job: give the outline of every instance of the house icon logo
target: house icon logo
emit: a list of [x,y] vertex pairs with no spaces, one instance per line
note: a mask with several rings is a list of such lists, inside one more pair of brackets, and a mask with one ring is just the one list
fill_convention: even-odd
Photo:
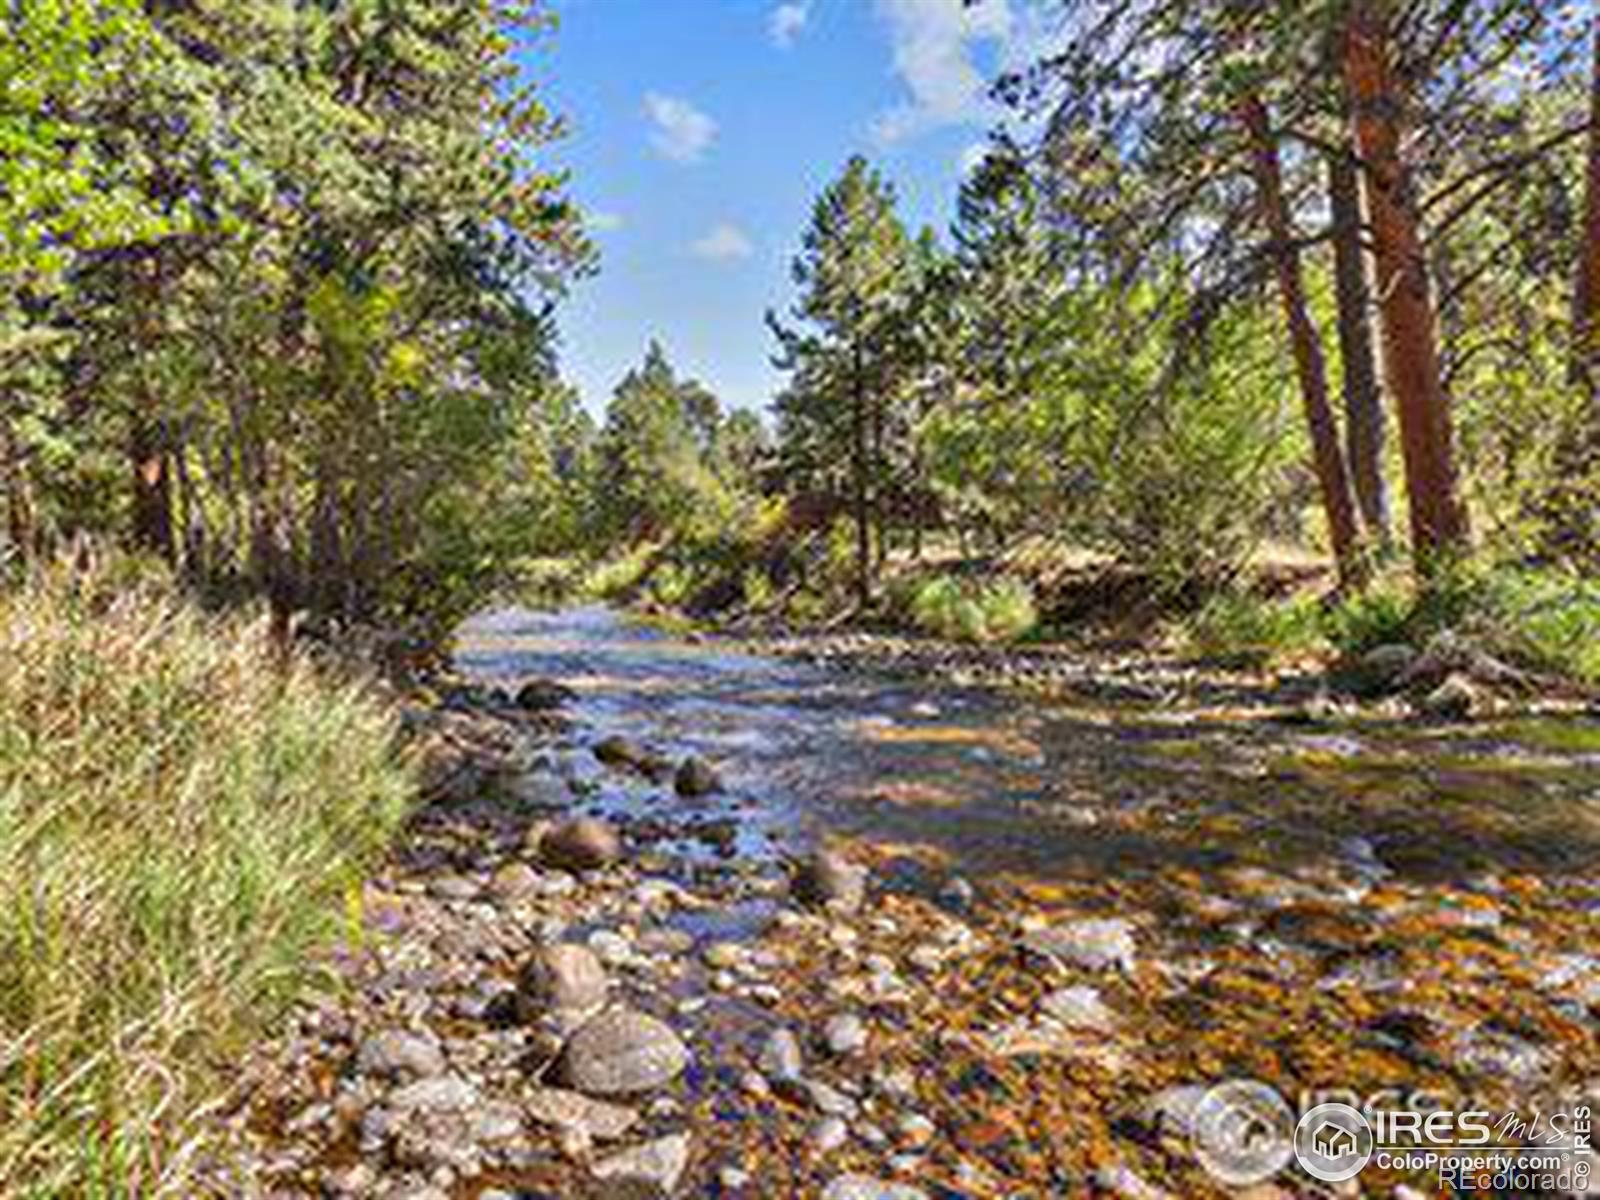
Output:
[[1317,1127],[1312,1136],[1312,1143],[1317,1152],[1323,1156],[1332,1159],[1345,1157],[1357,1153],[1357,1140],[1355,1134],[1330,1120]]
[[1315,1178],[1329,1182],[1339,1182],[1353,1178],[1365,1167],[1373,1152],[1373,1135],[1369,1122],[1360,1111],[1349,1105],[1330,1103],[1310,1109],[1299,1121],[1294,1134],[1294,1154],[1301,1167]]

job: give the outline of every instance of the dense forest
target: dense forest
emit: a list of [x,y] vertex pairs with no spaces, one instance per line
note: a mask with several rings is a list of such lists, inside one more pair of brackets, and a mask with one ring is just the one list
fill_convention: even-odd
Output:
[[560,125],[516,80],[507,47],[545,21],[534,5],[497,3],[432,8],[36,5],[11,17],[7,142],[3,453],[8,553],[28,556],[90,531],[168,560],[203,591],[383,623],[431,615],[436,630],[539,557],[650,549],[662,598],[770,606],[812,555],[803,593],[837,589],[848,538],[848,592],[869,610],[891,553],[939,542],[990,558],[1029,538],[1092,550],[1140,573],[1159,594],[1192,599],[1235,584],[1264,543],[1320,547],[1349,591],[1407,554],[1425,577],[1468,561],[1593,566],[1594,318],[1600,292],[1600,154],[1590,118],[1599,102],[1590,24],[1574,9],[1548,5],[1218,4],[1065,5],[1061,44],[1033,67],[995,82],[1016,118],[962,183],[949,231],[906,228],[891,184],[866,159],[853,158],[819,197],[794,259],[795,304],[768,317],[787,388],[774,399],[772,428],[675,375],[658,345],[619,386],[599,430],[559,376],[549,308],[593,259],[559,179],[532,164]]
[[1,45],[5,281],[0,311],[0,461],[9,555],[39,554],[82,533],[107,535],[172,565],[197,588],[226,596],[265,595],[284,614],[300,608],[379,620],[459,609],[518,525],[540,520],[536,479],[510,468],[547,427],[556,401],[548,307],[590,259],[577,215],[537,156],[560,127],[518,77],[510,50],[548,23],[538,4],[165,4],[67,2],[12,6]]
[[[652,551],[611,562],[599,583],[719,609],[734,602],[811,618],[851,597],[858,612],[895,605],[879,586],[892,559],[957,547],[956,559],[1004,574],[1008,551],[1032,543],[1091,551],[1144,580],[1152,594],[1187,607],[1240,588],[1275,546],[1327,553],[1340,596],[1391,586],[1405,566],[1444,588],[1495,570],[1524,606],[1593,615],[1581,578],[1597,562],[1595,308],[1600,181],[1593,117],[1600,95],[1591,25],[1575,9],[1527,4],[1266,6],[1185,4],[1068,4],[1068,38],[1044,62],[995,84],[1018,115],[961,185],[949,231],[906,227],[891,183],[864,158],[853,158],[817,200],[792,268],[799,299],[768,319],[788,385],[775,400],[771,440],[741,475],[708,433],[706,398],[662,384],[649,432],[633,418],[639,377],[624,385],[597,445],[605,463],[627,457],[673,487],[633,503],[602,468],[601,542]],[[999,610],[1029,604],[1014,588],[945,582],[957,591],[990,590]]]
[[[588,786],[531,775],[517,741],[571,690],[545,679],[492,695],[434,677],[463,618],[505,598],[532,606],[592,598],[747,633],[851,629],[932,635],[918,644],[1033,642],[1059,650],[1104,617],[1146,652],[1217,651],[1257,667],[1281,653],[1317,659],[1301,718],[1315,721],[1325,668],[1456,638],[1440,678],[1488,662],[1494,683],[1588,705],[1600,676],[1600,24],[1588,5],[1528,0],[1040,0],[1051,38],[986,86],[1006,115],[957,185],[947,229],[907,221],[889,169],[860,153],[839,164],[792,240],[791,290],[757,318],[783,385],[760,409],[729,405],[653,339],[608,398],[583,396],[563,373],[559,305],[603,262],[555,151],[567,127],[531,80],[557,33],[547,0],[14,0],[0,17],[0,1195],[190,1195],[232,1065],[297,991],[309,955],[337,934],[362,950],[365,882],[438,778],[428,754],[489,711],[495,767],[464,776],[517,809],[532,791],[583,800]],[[613,743],[606,765],[661,784],[665,762]],[[616,866],[618,835],[586,825],[575,858]],[[712,766],[685,761],[678,793],[721,791]],[[1433,715],[1471,716],[1474,696],[1449,695]]]

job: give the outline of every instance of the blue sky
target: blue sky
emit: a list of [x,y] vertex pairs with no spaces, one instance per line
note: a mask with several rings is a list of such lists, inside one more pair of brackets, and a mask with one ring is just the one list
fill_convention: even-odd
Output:
[[984,88],[998,68],[1023,61],[1039,47],[1032,0],[987,0],[969,9],[958,0],[554,0],[561,24],[553,40],[529,48],[524,64],[572,130],[554,154],[572,173],[572,192],[592,218],[602,258],[599,276],[580,283],[561,313],[563,371],[596,413],[652,336],[661,339],[675,365],[709,385],[728,405],[763,408],[778,385],[763,313],[790,304],[789,267],[814,197],[853,152],[867,153],[895,183],[907,223],[944,225],[966,160],[998,115]]

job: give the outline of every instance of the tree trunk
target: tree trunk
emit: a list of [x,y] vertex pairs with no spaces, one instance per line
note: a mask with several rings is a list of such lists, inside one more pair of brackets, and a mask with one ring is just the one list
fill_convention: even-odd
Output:
[[137,549],[157,555],[167,562],[174,561],[175,551],[171,499],[171,476],[168,456],[158,431],[143,414],[136,414],[127,447],[132,488],[132,505],[133,543]]
[[37,534],[30,494],[26,465],[19,447],[4,416],[0,414],[0,484],[3,488],[6,502],[6,535],[9,552],[25,561],[32,558],[37,549]]
[[1294,356],[1328,528],[1341,583],[1358,581],[1362,565],[1354,503],[1336,421],[1329,399],[1321,338],[1308,312],[1299,254],[1294,244],[1289,211],[1283,191],[1280,159],[1266,108],[1259,98],[1251,94],[1240,103],[1239,114],[1248,132],[1260,214],[1270,236],[1281,303]]
[[1383,470],[1384,418],[1371,321],[1371,299],[1367,259],[1362,243],[1363,223],[1359,167],[1352,152],[1334,153],[1329,160],[1329,189],[1332,218],[1337,308],[1337,332],[1341,358],[1346,429],[1346,453],[1357,502],[1370,540],[1384,550],[1392,543],[1388,499]]
[[1592,411],[1600,395],[1600,383],[1596,377],[1600,354],[1600,20],[1597,20],[1593,36],[1593,60],[1590,95],[1585,207],[1582,242],[1578,260],[1574,294],[1572,365],[1572,379],[1587,391],[1591,401],[1591,411],[1588,415],[1591,426],[1600,427],[1600,412]]
[[1401,155],[1403,97],[1390,63],[1387,0],[1352,0],[1344,50],[1344,70],[1373,228],[1386,383],[1396,402],[1406,476],[1413,554],[1420,572],[1428,574],[1444,559],[1464,551],[1468,536],[1467,518],[1459,497],[1454,455],[1451,404],[1443,379],[1434,308],[1413,182]]
[[853,349],[853,454],[853,502],[856,531],[856,585],[858,604],[864,610],[871,606],[872,545],[872,524],[869,494],[869,436],[866,406],[866,389],[862,348],[858,341]]

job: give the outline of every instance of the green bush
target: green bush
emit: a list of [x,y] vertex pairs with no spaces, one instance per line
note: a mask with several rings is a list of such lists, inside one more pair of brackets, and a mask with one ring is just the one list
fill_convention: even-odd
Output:
[[1186,623],[1185,632],[1191,645],[1203,655],[1241,658],[1254,662],[1265,662],[1278,657],[1315,651],[1326,646],[1323,616],[1315,599],[1307,597],[1278,600],[1237,592],[1222,592],[1212,598]]
[[1590,681],[1600,681],[1600,581],[1563,571],[1494,566],[1481,563],[1463,563],[1429,581],[1428,587],[1416,592],[1386,581],[1338,605],[1326,621],[1333,641],[1345,654],[1355,656],[1383,643],[1405,643],[1421,646],[1445,630],[1471,638],[1487,650],[1535,668]]
[[399,825],[411,794],[410,772],[396,756],[394,716],[365,687],[335,680],[307,661],[277,658],[262,623],[210,617],[179,601],[167,586],[57,567],[0,597],[0,954],[0,1194],[48,1196],[191,1194],[183,1175],[201,1139],[196,1114],[234,1082],[228,1064],[304,977],[308,950],[336,929],[365,870]]
[[583,590],[592,598],[605,600],[627,600],[640,586],[650,569],[658,548],[654,543],[644,542],[628,547],[616,556],[599,562],[591,569]]
[[1551,670],[1589,682],[1600,682],[1600,581],[1560,571],[1504,570],[1489,575],[1481,584],[1466,624],[1496,648],[1541,669]]
[[1034,596],[1027,584],[1013,578],[1003,578],[985,582],[969,582],[947,575],[939,575],[912,584],[900,601],[906,615],[916,628],[938,637],[977,643],[1011,642],[1021,638],[1034,628],[1037,618]]
[[1387,581],[1374,584],[1366,590],[1343,600],[1330,611],[1326,622],[1330,638],[1340,651],[1348,655],[1359,655],[1379,645],[1411,642],[1417,637],[1416,600],[1410,591]]

